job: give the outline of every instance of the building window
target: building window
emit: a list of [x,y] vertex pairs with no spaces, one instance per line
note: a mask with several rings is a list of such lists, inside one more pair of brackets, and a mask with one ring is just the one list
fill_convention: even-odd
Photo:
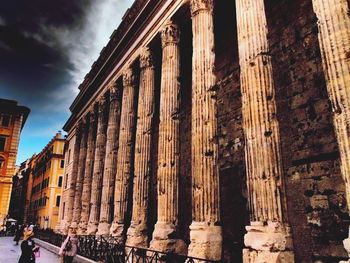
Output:
[[6,138],[5,137],[1,137],[0,135],[0,151],[4,151],[5,150]]
[[61,160],[60,163],[60,168],[64,168],[64,160]]
[[56,207],[59,207],[60,205],[61,196],[59,195],[57,196],[56,197]]
[[58,181],[58,187],[62,187],[62,184],[63,176],[59,176]]
[[46,169],[47,170],[51,168],[51,162],[50,160],[47,164]]
[[2,115],[2,119],[1,124],[3,127],[8,127],[10,124],[10,115]]

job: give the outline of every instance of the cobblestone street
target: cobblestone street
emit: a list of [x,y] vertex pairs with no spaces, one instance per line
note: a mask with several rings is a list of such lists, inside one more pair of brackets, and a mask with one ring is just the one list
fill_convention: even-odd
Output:
[[[17,247],[13,241],[13,237],[0,237],[0,263],[17,263],[21,254],[20,242],[18,246]],[[54,263],[59,262],[59,260],[58,256],[52,253],[41,247],[40,250],[40,257],[36,259],[36,263],[49,263],[47,262]]]

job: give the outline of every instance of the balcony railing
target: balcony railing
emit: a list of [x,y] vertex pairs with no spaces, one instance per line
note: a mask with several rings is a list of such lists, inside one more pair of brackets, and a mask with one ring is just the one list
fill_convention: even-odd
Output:
[[[86,235],[82,236],[78,236],[79,242],[78,254],[82,256],[99,262],[110,263],[164,263],[193,263],[197,262],[206,263],[220,263],[223,261],[214,261],[193,257],[171,253],[165,253],[145,248],[141,248],[129,246],[119,243],[112,237],[106,237],[90,235]],[[39,239],[60,247],[66,237],[66,236],[55,233],[51,230],[38,230],[35,236]]]

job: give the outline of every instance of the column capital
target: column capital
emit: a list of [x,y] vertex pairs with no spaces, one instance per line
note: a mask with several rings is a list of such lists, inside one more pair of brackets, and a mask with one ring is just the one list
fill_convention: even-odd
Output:
[[98,110],[99,114],[105,113],[104,112],[106,105],[107,105],[105,96],[101,96],[98,100]]
[[78,125],[80,127],[80,131],[83,132],[85,132],[87,127],[87,121],[85,117],[83,117],[79,120]]
[[140,56],[140,67],[143,68],[153,67],[154,65],[153,57],[151,52],[149,48],[147,47],[143,47]]
[[93,105],[89,111],[89,117],[90,125],[95,122],[96,118],[95,108]]
[[163,48],[168,45],[171,44],[178,44],[180,40],[180,32],[178,26],[173,21],[169,20],[163,27],[161,32],[161,36],[162,46]]
[[135,80],[135,76],[131,67],[128,67],[128,68],[124,70],[123,75],[123,83],[124,87],[126,86],[130,86],[134,85]]
[[110,95],[110,101],[116,100],[121,98],[122,93],[120,88],[118,88],[116,83],[114,83],[109,87]]
[[191,15],[192,17],[196,15],[200,12],[203,11],[210,12],[212,13],[214,8],[214,4],[213,0],[191,0],[190,5],[191,11]]
[[75,132],[76,136],[80,136],[82,132],[83,126],[83,122],[84,121],[80,120],[76,123],[75,128]]

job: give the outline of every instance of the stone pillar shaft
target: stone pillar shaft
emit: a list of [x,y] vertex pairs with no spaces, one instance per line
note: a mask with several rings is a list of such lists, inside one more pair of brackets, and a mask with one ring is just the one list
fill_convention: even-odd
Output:
[[[347,204],[350,205],[350,112],[350,32],[349,1],[345,0],[312,0],[313,7],[318,19],[320,49],[322,57],[323,67],[325,73],[328,93],[332,106],[334,126],[340,153],[341,164],[340,168],[345,182],[345,187]],[[350,240],[348,237],[344,242],[345,248],[350,256]]]
[[96,234],[98,226],[99,220],[101,200],[102,184],[105,157],[106,143],[106,132],[107,128],[106,111],[106,102],[103,96],[98,103],[98,117],[97,128],[95,157],[94,161],[92,182],[91,197],[90,201],[91,207],[89,218],[89,223],[88,225],[87,234]]
[[341,171],[346,183],[347,203],[350,204],[350,126],[350,61],[349,57],[350,47],[350,27],[349,8],[347,0],[313,0],[314,9],[318,19],[319,33],[319,37],[323,66],[326,76],[328,92],[332,106],[334,124],[340,152],[341,162]]
[[178,185],[179,173],[180,129],[179,125],[180,89],[179,76],[180,78],[180,50],[179,43],[180,39],[178,26],[170,21],[164,27],[162,31],[162,44],[163,52],[160,103],[160,116],[159,133],[158,156],[158,178],[157,182],[158,200],[158,220],[153,233],[153,238],[151,245],[151,249],[167,252],[183,252],[179,250],[180,246],[177,235],[178,215]]
[[[160,108],[159,140],[158,161],[158,221],[176,224],[178,220],[178,187],[179,165],[179,152],[180,148],[179,141],[179,118],[180,96],[180,84],[178,80],[180,76],[180,60],[179,33],[175,24],[167,24],[162,34],[163,48],[162,76],[161,83]],[[169,39],[171,35],[175,39]]]
[[117,167],[115,183],[114,202],[114,219],[110,231],[112,235],[121,240],[124,240],[125,231],[124,227],[127,208],[127,200],[131,175],[131,168],[133,149],[133,133],[135,125],[135,89],[134,85],[135,79],[131,67],[124,72],[123,79],[123,86],[122,105],[119,138],[119,144],[117,158]]
[[[269,50],[267,35],[268,31],[264,4],[264,0],[236,0],[239,53],[240,58],[243,125],[245,136],[245,150],[251,226],[247,227],[248,232],[245,236],[245,245],[251,249],[245,251],[244,262],[258,262],[267,256],[269,262],[275,262],[285,250],[292,250],[291,238],[287,224],[287,219],[283,168],[281,154],[279,125],[276,115],[276,105],[271,56]],[[287,257],[289,262],[294,262],[293,253],[286,252],[282,255]]]
[[191,231],[190,233],[191,243],[189,247],[189,255],[214,260],[221,259],[222,233],[219,224],[220,220],[219,197],[218,151],[217,132],[217,101],[215,88],[216,80],[214,72],[214,64],[215,60],[214,47],[213,4],[213,0],[191,0],[192,27],[193,33],[192,88],[192,200],[192,213],[193,221],[190,227]]
[[108,235],[110,230],[110,225],[113,212],[114,193],[115,177],[117,165],[118,138],[119,134],[120,112],[121,107],[120,100],[121,92],[116,86],[115,82],[110,90],[110,97],[109,116],[107,132],[106,154],[105,159],[103,179],[102,198],[101,203],[100,216],[100,220],[98,230],[98,235]]
[[131,225],[128,231],[127,244],[133,246],[147,247],[147,217],[149,196],[149,187],[151,172],[151,149],[154,113],[154,105],[155,101],[154,90],[154,73],[155,75],[151,53],[149,49],[145,48],[142,52],[140,59],[140,66],[141,68],[140,79],[138,112],[135,147],[135,164],[134,177],[133,204]]
[[86,158],[84,175],[81,202],[82,204],[81,209],[81,213],[78,232],[80,234],[86,234],[87,226],[89,218],[90,211],[90,207],[91,187],[93,171],[94,163],[95,149],[96,127],[96,114],[93,108],[89,114],[89,128],[87,142],[87,153]]
[[81,199],[82,195],[83,183],[85,171],[85,163],[87,152],[87,136],[88,138],[87,125],[86,120],[84,120],[82,126],[82,135],[80,143],[79,159],[79,163],[76,182],[75,194],[74,203],[73,216],[73,220],[71,226],[71,227],[76,228],[77,228],[80,221],[81,211]]

